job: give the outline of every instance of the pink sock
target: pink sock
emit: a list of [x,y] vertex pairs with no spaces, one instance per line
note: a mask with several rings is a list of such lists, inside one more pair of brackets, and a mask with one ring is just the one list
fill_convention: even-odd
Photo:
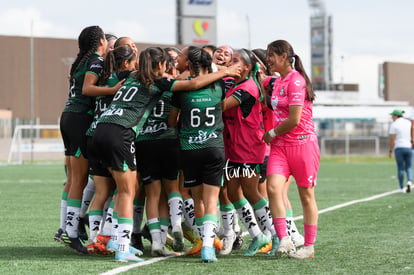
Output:
[[317,233],[317,225],[313,225],[305,224],[304,222],[305,243],[303,244],[306,246],[311,246],[314,244]]
[[287,229],[286,221],[286,217],[282,217],[284,218],[273,218],[273,224],[277,235],[279,239],[280,240],[287,236],[288,236]]

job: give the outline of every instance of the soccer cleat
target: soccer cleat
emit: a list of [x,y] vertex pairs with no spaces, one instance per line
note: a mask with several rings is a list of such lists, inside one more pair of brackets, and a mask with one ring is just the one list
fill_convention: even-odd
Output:
[[254,237],[246,252],[245,251],[244,256],[254,256],[257,252],[260,249],[264,246],[269,242],[268,238],[262,233],[261,232],[258,236]]
[[89,225],[89,218],[87,214],[85,217],[81,217],[79,218],[78,231],[78,235],[80,239],[84,241],[88,240],[88,235],[86,231],[86,225],[90,226]]
[[183,232],[180,224],[179,226],[175,226],[172,228],[173,244],[173,250],[176,251],[183,251],[184,247],[184,241]]
[[407,184],[406,189],[406,193],[410,193],[411,191],[411,185],[412,185],[411,181],[408,181]]
[[272,241],[269,241],[267,244],[257,251],[257,253],[269,253],[267,252],[271,251],[272,247]]
[[198,237],[194,240],[193,247],[184,254],[187,256],[199,255],[200,252],[202,247],[203,242],[202,241],[200,237]]
[[152,238],[147,224],[144,224],[146,225],[142,228],[141,232],[142,236],[143,237],[149,241],[151,244],[152,242]]
[[312,245],[310,246],[305,246],[296,251],[293,252],[288,255],[291,258],[300,259],[313,258],[314,256],[314,246]]
[[293,243],[296,249],[297,248],[304,246],[304,237],[297,231],[293,232],[292,233],[290,236]]
[[110,236],[102,235],[98,234],[97,237],[97,242],[99,242],[104,245],[106,246],[111,238]]
[[[119,251],[118,248],[118,243],[110,239],[107,245],[106,244],[106,249],[108,253],[115,253]],[[130,245],[129,246],[129,253],[131,253],[138,256],[142,256],[143,254],[144,253],[140,250]]]
[[225,236],[222,238],[223,248],[219,253],[221,255],[226,255],[230,254],[233,248],[233,244],[236,239],[236,235],[233,231],[232,234],[228,236]]
[[140,262],[144,261],[144,260],[138,257],[132,253],[128,251],[129,252],[123,252],[117,251],[115,254],[115,261],[120,262]]
[[68,237],[69,241],[69,247],[73,249],[80,254],[88,254],[88,252],[87,248],[83,246],[79,238],[72,238]]
[[166,241],[165,246],[170,250],[174,250],[173,247],[173,243],[174,241],[172,237],[167,233],[166,237]]
[[153,249],[151,252],[151,255],[154,256],[166,257],[171,256],[180,256],[181,254],[177,252],[171,251],[164,245],[157,249]]
[[131,236],[131,243],[130,245],[140,250],[140,251],[144,251],[144,246],[142,240],[142,234],[140,233],[132,233]]
[[106,245],[104,245],[98,241],[94,243],[95,245],[95,253],[102,255],[107,255],[109,254],[107,250]]
[[54,240],[61,243],[61,244],[66,245],[67,245],[63,239],[62,236],[64,233],[64,232],[60,227],[57,232],[54,236]]
[[223,243],[220,238],[216,237],[214,240],[214,243],[213,244],[215,248],[216,252],[218,252],[222,250],[223,248]]
[[295,247],[293,243],[290,238],[290,236],[286,236],[280,240],[279,244],[275,252],[275,255],[279,257],[283,255],[284,254],[289,254],[293,252],[295,252]]
[[267,256],[271,257],[275,256],[276,250],[279,245],[279,239],[277,235],[275,234],[276,235],[272,236],[272,242],[271,249],[267,254]]
[[144,253],[140,250],[130,245],[129,246],[129,252],[137,256],[142,256],[143,254]]
[[233,244],[233,250],[238,250],[242,248],[243,244],[243,238],[241,232],[241,231],[237,232],[236,233],[236,238]]
[[97,253],[97,249],[95,247],[95,243],[91,243],[87,245],[87,248],[88,254],[93,254]]
[[70,240],[67,234],[65,233],[67,232],[63,232],[61,235],[61,239],[62,243],[66,246],[69,246],[70,242]]
[[215,253],[215,249],[216,248],[212,247],[203,246],[201,249],[201,259],[203,263],[208,263],[217,262],[217,259]]
[[106,247],[108,252],[110,253],[114,253],[118,251],[118,246],[116,242],[111,239],[110,239],[107,244]]
[[188,227],[183,221],[182,226],[183,234],[186,239],[192,243],[194,243],[194,242],[197,237],[194,231],[191,227]]

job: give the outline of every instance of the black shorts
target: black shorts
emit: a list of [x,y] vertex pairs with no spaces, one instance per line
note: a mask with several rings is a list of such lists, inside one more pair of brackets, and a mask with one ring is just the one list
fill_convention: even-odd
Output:
[[95,176],[108,177],[112,177],[112,176],[108,169],[104,166],[102,162],[99,158],[92,140],[92,136],[87,136],[87,146],[88,154],[89,170],[89,174]]
[[260,176],[261,172],[260,171],[260,164],[254,163],[238,163],[230,161],[227,161],[224,168],[224,178],[228,181],[235,178],[250,178],[258,176]]
[[181,150],[181,157],[183,166],[184,178],[184,187],[193,187],[204,183],[210,185],[218,186],[222,186],[223,182],[223,170],[225,163],[225,157],[224,148],[204,148],[206,149],[194,150]]
[[266,176],[267,172],[267,168],[268,156],[265,156],[264,161],[261,165],[260,163],[260,174],[259,183],[263,183],[266,179],[267,175]]
[[174,180],[178,178],[179,168],[179,160],[180,148],[178,139],[176,140],[157,140],[136,142],[136,149],[137,169],[140,173],[143,185],[152,183],[155,180],[160,180],[163,178],[170,180]]
[[89,128],[93,120],[92,116],[86,113],[63,112],[60,119],[60,129],[65,149],[65,156],[73,156],[78,157],[82,154],[84,158],[88,158],[86,136],[86,132]]
[[135,147],[135,132],[130,128],[126,128],[117,124],[103,123],[98,123],[92,141],[94,144],[98,159],[100,159],[105,167],[109,167],[116,171],[127,171],[128,167],[132,172],[136,170]]

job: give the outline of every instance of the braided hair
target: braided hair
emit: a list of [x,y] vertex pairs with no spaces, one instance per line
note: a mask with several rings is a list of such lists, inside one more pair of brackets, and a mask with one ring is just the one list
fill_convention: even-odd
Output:
[[98,26],[90,26],[85,28],[84,28],[80,34],[78,39],[78,43],[79,51],[75,60],[71,67],[70,72],[70,80],[73,81],[75,74],[84,64],[93,53],[96,52],[99,46],[100,39],[105,39],[103,30]]
[[212,60],[211,56],[207,52],[200,48],[194,46],[190,46],[188,50],[188,60],[191,67],[194,73],[194,77],[198,77],[200,73],[200,69],[207,69],[209,74],[213,71],[212,70],[211,66]]

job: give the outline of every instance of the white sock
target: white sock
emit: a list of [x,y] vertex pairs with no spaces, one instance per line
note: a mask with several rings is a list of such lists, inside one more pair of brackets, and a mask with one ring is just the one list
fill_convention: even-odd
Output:
[[118,226],[119,228],[118,221],[117,212],[114,211],[113,214],[112,221],[111,236],[111,240],[116,243],[117,241],[118,243]]
[[233,230],[237,233],[241,231],[241,229],[239,223],[239,219],[236,209],[234,211],[233,226]]
[[203,223],[201,218],[197,219],[195,219],[195,226],[193,227],[194,229],[194,233],[195,231],[196,235],[202,239],[203,238],[204,230]]
[[233,226],[234,216],[235,210],[233,209],[229,211],[225,211],[221,210],[221,215],[223,231],[223,235],[225,236],[229,236],[233,234],[234,233]]
[[107,236],[111,236],[111,233],[113,225],[113,208],[111,207],[109,207],[106,213],[105,219],[103,219],[103,223],[101,226],[101,231],[102,235]]
[[160,219],[158,218],[152,218],[147,221],[147,224],[151,235],[153,246],[158,246],[156,245],[162,244],[161,230]]
[[189,227],[193,228],[195,231],[195,225],[194,206],[194,202],[192,198],[190,198],[185,200],[184,199],[183,205],[184,203],[184,218],[185,224]]
[[203,246],[212,247],[213,247],[215,236],[216,238],[216,233],[218,225],[212,221],[208,220],[203,222]]
[[256,220],[252,206],[245,200],[244,204],[241,208],[237,209],[237,212],[245,227],[248,231],[252,239],[253,238],[257,236],[261,233],[261,231]]
[[168,225],[163,225],[161,224],[161,242],[164,246],[166,243],[167,236],[168,230]]
[[68,194],[67,192],[63,192],[62,195],[61,205],[60,212],[60,226],[59,228],[63,230],[65,229],[66,225],[67,206],[67,198]]
[[291,236],[294,234],[300,234],[292,217],[286,217],[286,221],[287,227],[288,235]]
[[129,250],[130,241],[132,232],[133,223],[133,219],[124,217],[119,217],[118,220],[118,250],[123,253],[128,252]]
[[169,197],[168,202],[170,219],[172,227],[181,226],[181,223],[183,211],[182,210],[183,206],[183,202],[181,196],[181,194],[177,193],[172,193],[167,197]]
[[91,177],[88,177],[88,182],[83,191],[81,208],[80,211],[80,217],[85,217],[86,213],[87,212],[91,201],[95,193],[95,188],[94,183]]
[[276,234],[275,230],[271,216],[269,207],[267,201],[266,204],[264,199],[260,201],[254,206],[257,206],[260,202],[262,207],[259,208],[254,210],[255,212],[256,219],[260,228],[262,232],[266,234],[266,236],[270,239],[272,235]]
[[[103,216],[101,224],[101,229],[103,229],[105,223],[108,210],[110,208],[110,204],[112,200],[112,196],[109,196],[107,200],[105,202],[103,210]],[[111,215],[112,217],[112,214]]]
[[68,236],[68,237],[73,238],[77,238],[78,236],[79,215],[80,209],[79,207],[69,206],[67,206],[66,223],[66,229],[65,229]]
[[101,221],[102,223],[102,214],[103,210],[99,210],[93,210],[89,212],[89,228],[90,232],[89,237],[89,243],[93,243],[97,241],[97,236],[99,232]]

